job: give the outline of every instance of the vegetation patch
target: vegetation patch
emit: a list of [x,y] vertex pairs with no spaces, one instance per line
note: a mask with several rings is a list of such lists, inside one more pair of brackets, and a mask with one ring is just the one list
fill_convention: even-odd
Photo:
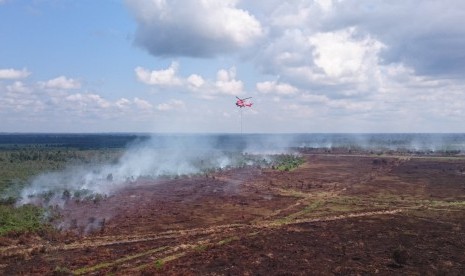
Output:
[[240,240],[239,239],[237,236],[233,236],[222,240],[218,242],[218,245],[224,245],[236,240]]
[[276,158],[274,162],[273,168],[280,171],[290,171],[295,169],[304,163],[305,163],[305,159],[301,156],[295,155],[285,154],[287,155],[280,155],[276,156]]
[[46,225],[43,221],[44,209],[34,206],[30,205],[26,205],[16,208],[12,206],[0,205],[0,236],[13,232],[21,233],[28,232],[34,232],[43,229]]
[[202,244],[204,245],[199,245],[194,248],[194,250],[199,251],[205,251],[208,247],[208,245],[206,244]]
[[157,270],[162,269],[164,265],[168,262],[172,261],[181,257],[185,255],[186,254],[185,252],[177,254],[168,256],[162,259],[156,260],[154,264],[154,266]]
[[15,199],[19,196],[19,192],[25,187],[31,178],[41,173],[62,170],[70,165],[97,164],[116,162],[123,152],[121,149],[82,150],[68,148],[54,147],[48,147],[37,145],[9,148],[4,148],[0,147],[0,200],[9,200],[10,197]]
[[116,265],[138,258],[155,253],[159,252],[167,248],[166,246],[164,247],[156,248],[148,251],[137,254],[124,257],[116,260],[112,262],[108,262],[100,263],[96,265],[88,267],[81,268],[73,271],[73,274],[78,275],[86,274]]

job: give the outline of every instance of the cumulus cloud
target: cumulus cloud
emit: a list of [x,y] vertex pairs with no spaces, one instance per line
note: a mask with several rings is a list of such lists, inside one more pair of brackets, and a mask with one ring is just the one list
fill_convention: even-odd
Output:
[[169,68],[151,71],[138,67],[134,70],[139,81],[148,85],[164,88],[176,86],[176,90],[183,89],[192,92],[193,94],[205,99],[211,99],[219,95],[239,95],[243,94],[244,88],[244,83],[236,78],[236,68],[232,67],[228,69],[221,69],[217,71],[215,80],[207,79],[198,74],[190,74],[187,78],[177,75],[179,63],[173,62]]
[[267,81],[263,82],[256,83],[256,87],[258,91],[264,94],[268,94],[287,95],[292,95],[298,92],[297,88],[287,83],[280,83],[276,81]]
[[4,113],[8,116],[2,116],[7,119],[9,114],[19,112],[41,112],[44,108],[44,103],[42,99],[37,94],[33,93],[33,88],[21,81],[16,81],[11,84],[4,87],[0,86],[0,114]]
[[178,63],[172,62],[169,68],[166,69],[150,71],[140,67],[135,68],[135,72],[138,80],[146,84],[152,85],[169,86],[181,85],[181,80],[177,77]]
[[129,107],[131,103],[131,101],[125,98],[122,98],[118,100],[115,103],[116,107],[118,107],[120,109],[124,110],[128,108],[129,108]]
[[73,103],[74,106],[83,107],[90,107],[107,108],[111,105],[107,100],[103,99],[100,95],[90,93],[88,94],[84,94],[78,93],[76,94],[72,94],[66,97],[65,100],[69,102]]
[[136,97],[135,99],[134,97],[134,101],[135,105],[141,109],[145,110],[149,110],[153,108],[152,104],[145,100],[140,99]]
[[195,74],[191,74],[187,79],[187,81],[191,89],[197,89],[203,86],[206,82],[202,76]]
[[77,89],[81,88],[81,83],[78,81],[71,78],[68,78],[64,76],[59,76],[59,77],[49,80],[45,82],[39,82],[39,84],[42,88],[49,89],[67,90],[70,89]]
[[77,84],[72,79],[64,78],[57,78],[52,80],[35,84],[30,82],[16,81],[6,85],[0,83],[0,117],[5,118],[4,122],[47,122],[51,120],[54,122],[70,120],[77,121],[91,119],[112,119],[138,120],[145,117],[150,118],[156,110],[149,101],[136,97],[132,99],[122,98],[112,100],[98,93],[90,93],[79,90],[71,94],[69,89],[79,89]]
[[385,82],[395,81],[402,85],[400,79],[390,80],[388,75],[381,75],[401,67],[418,76],[436,76],[452,78],[462,75],[465,69],[465,56],[461,50],[465,47],[465,29],[462,23],[465,16],[465,2],[454,0],[442,2],[428,1],[419,6],[417,1],[375,1],[363,0],[358,2],[325,0],[317,1],[307,0],[297,1],[272,1],[267,4],[249,4],[250,10],[253,14],[261,14],[262,25],[268,29],[267,35],[257,52],[255,63],[263,73],[281,76],[282,80],[302,90],[319,90],[332,95],[366,95],[385,89]]
[[[365,92],[372,90],[378,79],[381,63],[379,55],[383,48],[384,44],[368,35],[361,35],[354,26],[336,31],[308,33],[302,30],[288,30],[278,37],[274,43],[270,43],[259,56],[257,61],[265,73],[279,75],[283,81],[296,88],[301,88],[305,90],[320,89],[325,86],[332,89],[327,89],[328,93],[337,94],[343,89],[350,89]],[[271,83],[263,83],[258,89],[262,91],[271,90]],[[281,85],[281,93],[286,92]],[[336,84],[342,87],[335,90]],[[288,92],[293,90],[288,88]]]
[[20,70],[9,68],[11,69],[0,69],[0,79],[4,79],[11,80],[20,79],[28,77],[31,73],[26,69],[22,69]]
[[28,87],[23,82],[19,81],[15,81],[13,84],[6,86],[6,90],[9,92],[16,93],[28,93],[32,90]]
[[383,51],[382,56],[386,63],[402,63],[414,68],[418,74],[444,75],[451,75],[462,74],[465,69],[465,56],[462,50],[465,46],[465,28],[463,28],[463,19],[465,15],[465,2],[460,0],[428,1],[422,2],[420,6],[418,1],[411,0],[403,1],[390,1],[386,0],[373,2],[369,0],[362,0],[354,4],[347,1],[340,1],[334,2],[332,14],[325,23],[329,28],[340,28],[349,24],[364,32],[371,34],[383,43],[389,47]]
[[349,28],[335,32],[317,33],[309,37],[309,42],[314,48],[312,55],[315,64],[317,68],[322,70],[325,75],[330,78],[334,78],[338,81],[344,80],[355,81],[358,79],[366,77],[367,74],[378,66],[379,62],[378,54],[384,46],[382,43],[369,37],[364,37],[361,39],[355,39],[355,28]]
[[236,69],[237,68],[233,67],[228,70],[226,70],[222,69],[217,72],[217,79],[215,83],[216,90],[217,89],[218,89],[220,93],[228,95],[242,95],[244,86],[242,81],[238,80],[236,80]]
[[263,35],[264,31],[259,21],[247,11],[238,7],[238,0],[215,1],[211,0],[200,1],[196,0],[175,0],[169,1],[159,0],[155,1],[145,0],[138,0],[132,1],[126,0],[127,4],[134,14],[138,25],[135,41],[136,44],[146,49],[155,56],[192,56],[197,57],[214,56],[218,54],[227,53],[253,45],[257,39]]
[[237,79],[236,74],[236,67],[232,67],[228,69],[221,69],[216,72],[216,80],[206,79],[199,75],[195,74],[190,75],[187,79],[187,89],[194,95],[201,98],[206,99],[213,99],[218,96],[224,95],[229,96],[238,96],[244,94],[244,85],[243,81]]
[[93,93],[76,93],[72,94],[64,93],[59,94],[49,94],[51,107],[62,112],[64,116],[75,116],[84,118],[93,117],[104,119],[111,118],[121,118],[130,116],[135,118],[146,114],[150,115],[153,111],[153,105],[146,100],[136,97],[131,100],[126,98],[121,98],[113,101],[106,98],[101,95]]

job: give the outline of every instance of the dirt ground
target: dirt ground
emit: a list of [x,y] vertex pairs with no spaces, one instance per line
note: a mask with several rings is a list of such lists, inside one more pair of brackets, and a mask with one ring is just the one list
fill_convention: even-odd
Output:
[[54,222],[62,230],[18,236],[12,235],[0,239],[0,275],[30,274],[106,274],[129,275],[139,274],[188,275],[300,275],[319,274],[350,275],[354,274],[407,275],[465,275],[465,158],[460,156],[420,155],[402,153],[378,154],[367,152],[309,150],[303,153],[306,161],[302,166],[289,172],[249,167],[224,171],[209,175],[169,180],[141,180],[106,198],[90,201],[69,200],[60,211],[61,217]]

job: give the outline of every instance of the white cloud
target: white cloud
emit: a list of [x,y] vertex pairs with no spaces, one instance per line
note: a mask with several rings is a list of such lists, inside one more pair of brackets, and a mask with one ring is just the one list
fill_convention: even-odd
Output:
[[195,74],[191,74],[187,79],[188,84],[189,84],[192,89],[197,89],[201,87],[205,84],[205,81],[202,76]]
[[110,102],[102,98],[100,95],[94,94],[88,93],[90,94],[84,94],[78,93],[76,94],[72,94],[66,97],[65,100],[72,103],[77,106],[80,107],[87,107],[94,108],[96,107],[106,109],[104,108],[108,108],[112,105],[111,104]]
[[10,68],[11,69],[0,69],[0,79],[7,79],[11,80],[16,79],[20,79],[28,77],[31,73],[26,69],[18,70]]
[[131,103],[131,101],[125,98],[122,98],[120,99],[115,102],[115,105],[119,108],[124,110],[125,109],[129,108],[129,107]]
[[256,84],[256,87],[258,91],[264,94],[268,94],[287,95],[292,95],[298,92],[297,88],[289,84],[285,83],[279,83],[276,81],[266,81],[264,82],[260,82]]
[[236,80],[236,69],[237,68],[233,67],[228,70],[226,70],[222,69],[217,72],[217,79],[215,83],[215,86],[221,94],[232,95],[239,95],[243,94],[243,90],[244,86],[242,81],[238,80]]
[[155,1],[143,0],[126,0],[127,4],[134,13],[138,24],[135,43],[145,48],[152,54],[156,56],[167,56],[171,55],[186,56],[212,56],[217,54],[231,52],[252,45],[264,32],[259,21],[247,11],[238,7],[239,0],[226,0],[222,1],[208,0],[173,0],[169,1],[159,0]]
[[325,21],[325,25],[338,28],[349,25],[356,26],[361,32],[369,34],[389,47],[383,52],[383,58],[386,63],[402,63],[412,68],[418,73],[424,75],[451,76],[464,73],[465,67],[463,52],[465,45],[465,29],[463,23],[465,16],[465,2],[460,0],[426,1],[419,5],[417,1],[410,0],[406,1],[382,1],[360,0],[354,5],[349,1],[338,1],[333,3],[333,15]]
[[38,95],[34,94],[32,90],[23,83],[18,80],[11,85],[6,86],[4,90],[0,86],[0,113],[6,113],[1,117],[8,117],[13,113],[24,113],[39,112],[43,110],[44,106],[43,102]]
[[[351,27],[331,32],[307,32],[303,30],[287,30],[266,47],[257,61],[264,72],[281,76],[282,80],[292,86],[307,90],[311,90],[315,87],[334,85],[350,85],[355,86],[357,91],[364,92],[372,90],[378,80],[381,63],[380,52],[386,47],[380,42],[367,35],[360,35],[355,27]],[[339,93],[340,89],[331,89],[333,94]],[[261,88],[266,89],[264,83]]]
[[323,70],[324,74],[330,78],[338,79],[337,81],[345,80],[352,81],[366,80],[366,76],[370,71],[376,69],[378,65],[379,61],[378,55],[381,49],[385,46],[377,40],[367,37],[360,39],[355,38],[356,33],[355,28],[349,28],[334,32],[317,33],[309,37],[310,44],[314,47],[313,56],[314,62],[317,67]]
[[167,88],[176,86],[176,92],[181,88],[192,92],[193,94],[205,99],[212,99],[219,95],[242,95],[244,90],[244,83],[240,80],[236,80],[236,68],[232,67],[229,69],[221,69],[217,71],[215,80],[207,79],[198,74],[191,74],[186,78],[177,75],[178,67],[178,63],[172,62],[171,66],[167,69],[151,71],[146,70],[140,67],[135,68],[135,72],[138,80],[146,84],[161,87]]
[[327,12],[331,10],[333,6],[333,0],[315,0],[315,4],[316,3],[320,6],[323,11]]
[[12,85],[8,85],[6,88],[6,89],[8,92],[17,93],[27,93],[31,92],[31,89],[24,84],[23,82],[19,81],[15,81]]
[[153,108],[152,104],[145,100],[137,98],[134,98],[134,102],[137,107],[143,110],[151,110]]
[[172,62],[169,68],[160,70],[149,71],[141,67],[137,67],[135,70],[138,80],[146,84],[152,85],[169,86],[175,86],[181,84],[181,80],[177,77],[178,63]]
[[178,110],[185,108],[185,103],[182,101],[173,99],[168,102],[159,104],[157,106],[157,110],[161,111],[165,111]]
[[39,82],[39,86],[46,89],[55,89],[62,90],[77,89],[81,88],[81,83],[78,81],[71,78],[68,78],[64,76],[59,76],[59,77],[49,80],[45,82]]

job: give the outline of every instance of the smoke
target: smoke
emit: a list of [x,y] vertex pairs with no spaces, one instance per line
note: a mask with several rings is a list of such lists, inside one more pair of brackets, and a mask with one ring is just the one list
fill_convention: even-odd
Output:
[[82,198],[93,199],[94,195],[108,195],[141,178],[155,178],[163,176],[174,176],[195,174],[210,168],[223,168],[229,165],[231,160],[225,155],[206,146],[209,145],[201,139],[185,139],[165,137],[158,138],[132,144],[115,164],[94,164],[83,166],[73,166],[61,171],[44,173],[34,178],[29,186],[22,190],[20,204],[32,203],[62,206],[68,198]]
[[[271,165],[272,157],[263,156],[263,153],[284,153],[288,143],[281,139],[276,139],[271,142],[262,141],[261,137],[250,137],[223,135],[216,136],[202,135],[189,135],[167,136],[159,135],[145,141],[138,141],[129,146],[122,156],[114,163],[71,166],[62,171],[44,173],[32,179],[31,183],[22,190],[18,205],[31,203],[37,205],[62,207],[70,199],[98,200],[102,197],[108,196],[129,185],[133,185],[137,180],[146,179],[169,178],[207,173],[227,168],[255,165]],[[267,149],[273,148],[273,151]]]
[[[139,140],[130,144],[118,160],[106,163],[94,162],[90,164],[70,166],[61,171],[43,173],[33,178],[27,187],[22,189],[17,205],[30,204],[50,207],[52,218],[55,210],[59,209],[60,219],[54,222],[57,228],[75,231],[76,233],[87,234],[98,231],[104,231],[105,225],[114,215],[114,210],[107,207],[115,203],[113,197],[108,198],[104,204],[101,200],[127,187],[141,184],[156,185],[157,181],[152,180],[169,178],[186,177],[199,174],[206,174],[225,169],[249,166],[262,166],[270,167],[278,163],[282,154],[297,154],[300,148],[319,148],[329,149],[336,148],[370,150],[444,151],[465,150],[465,135],[461,134],[440,135],[420,134],[278,134],[272,135],[264,134],[230,135],[158,135],[146,140]],[[232,192],[238,188],[241,183],[240,179],[232,181],[227,190]]]
[[150,179],[175,177],[207,173],[221,169],[251,165],[270,165],[273,161],[273,155],[293,152],[289,149],[308,148],[340,148],[374,150],[452,151],[457,150],[462,152],[465,148],[465,136],[460,134],[439,135],[433,134],[301,134],[297,135],[285,134],[270,135],[264,134],[250,134],[248,135],[162,135],[154,136],[150,139],[133,143],[115,163],[72,166],[62,171],[45,173],[35,177],[27,187],[22,190],[19,205],[30,203],[41,205],[62,207],[68,199],[72,198],[94,200],[110,195],[142,178]]
[[419,134],[405,133],[392,133],[388,134],[382,133],[378,134],[303,134],[295,136],[293,142],[294,146],[301,148],[321,148],[328,149],[339,148],[378,151],[392,150],[393,151],[418,152],[465,152],[465,134],[433,134],[423,133]]

